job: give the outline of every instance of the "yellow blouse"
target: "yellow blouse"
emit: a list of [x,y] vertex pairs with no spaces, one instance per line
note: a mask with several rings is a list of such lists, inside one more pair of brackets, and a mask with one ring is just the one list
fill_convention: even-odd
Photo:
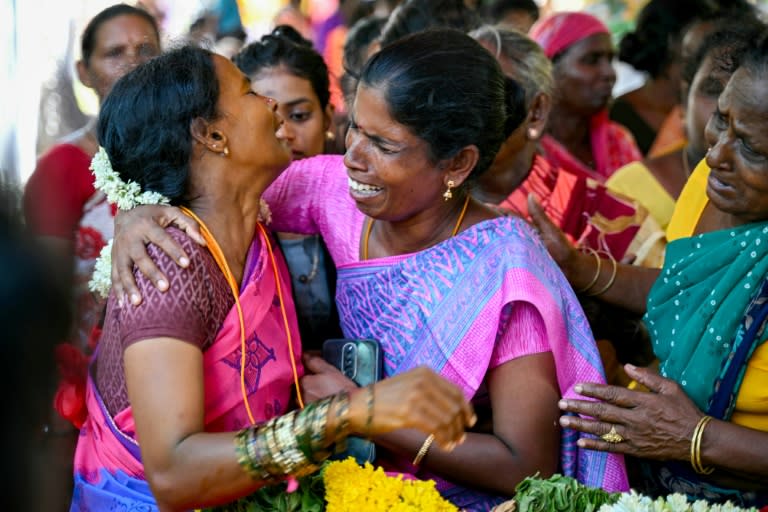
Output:
[[[748,363],[744,378],[736,402],[735,408],[731,421],[735,424],[768,432],[768,342],[764,342],[754,353]],[[667,238],[670,242],[677,239],[691,236],[708,201],[706,193],[707,182],[710,170],[703,159],[696,167],[686,183],[677,201],[667,229]]]
[[677,200],[666,230],[666,236],[668,243],[680,238],[691,237],[708,201],[706,193],[707,182],[710,170],[703,159],[696,167],[688,179]]

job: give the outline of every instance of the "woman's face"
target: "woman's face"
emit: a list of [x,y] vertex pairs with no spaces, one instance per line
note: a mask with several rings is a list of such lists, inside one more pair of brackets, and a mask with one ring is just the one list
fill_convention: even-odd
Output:
[[714,65],[714,61],[711,56],[707,56],[702,62],[693,78],[688,91],[687,99],[684,105],[686,137],[688,141],[686,151],[691,164],[699,162],[705,156],[708,143],[705,140],[705,131],[706,125],[716,108],[718,98],[723,91],[730,77],[729,73]]
[[229,150],[229,157],[234,164],[256,168],[260,171],[274,172],[274,178],[291,162],[290,150],[281,126],[281,119],[276,113],[276,100],[258,94],[253,90],[249,79],[229,60],[219,55],[214,55],[214,62],[219,83],[220,92],[217,106],[220,116],[212,124],[211,131],[216,139],[223,140]]
[[445,189],[444,176],[437,163],[431,161],[427,142],[393,119],[383,93],[377,89],[359,85],[350,118],[350,124],[346,138],[347,150],[344,159],[348,172],[350,194],[360,211],[373,218],[394,222],[412,218],[421,212],[443,200],[441,196]]
[[319,154],[324,151],[325,133],[330,124],[330,114],[324,111],[310,81],[292,74],[285,68],[281,66],[264,69],[251,77],[253,89],[261,94],[275,99],[278,103],[278,112],[285,122],[284,131],[294,159],[301,159]]
[[105,98],[117,80],[139,65],[160,54],[160,42],[152,24],[140,16],[130,14],[117,16],[101,24],[95,33],[93,51],[88,62],[78,61],[78,71],[81,82],[95,91],[101,101]]
[[711,169],[707,185],[707,195],[715,206],[741,223],[768,220],[768,105],[764,100],[768,92],[768,76],[757,76],[740,67],[732,76],[718,101],[717,108],[707,125],[705,138],[712,148],[707,155],[707,163]]
[[553,76],[556,88],[557,105],[584,115],[593,115],[607,107],[612,95],[612,90],[616,77],[612,64],[614,52],[609,34],[594,34],[570,46],[557,60],[553,68]]

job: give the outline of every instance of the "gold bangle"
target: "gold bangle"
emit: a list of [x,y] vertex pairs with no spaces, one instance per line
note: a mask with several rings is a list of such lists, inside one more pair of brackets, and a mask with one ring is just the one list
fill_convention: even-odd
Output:
[[432,433],[426,439],[417,453],[415,457],[412,462],[412,466],[418,466],[426,455],[431,446],[434,441],[435,437]]
[[709,422],[713,419],[711,416],[705,415],[698,422],[694,430],[691,441],[691,451],[690,455],[692,468],[699,474],[709,475],[714,471],[714,467],[704,467],[701,462],[701,440],[705,429]]
[[610,253],[606,253],[608,256],[612,264],[612,272],[611,276],[609,280],[604,287],[597,291],[592,292],[587,294],[587,296],[596,296],[600,295],[604,293],[614,284],[617,273],[617,269],[618,265],[617,262]]
[[599,278],[601,269],[601,259],[597,251],[589,247],[585,247],[586,251],[594,256],[596,261],[596,266],[597,266],[595,275],[588,285],[580,289],[576,290],[575,289],[576,293],[582,293],[586,292],[592,288],[597,282]]
[[373,421],[374,409],[375,392],[374,391],[373,384],[366,387],[367,392],[366,403],[367,415],[365,427],[365,437],[370,439],[371,435],[371,429]]

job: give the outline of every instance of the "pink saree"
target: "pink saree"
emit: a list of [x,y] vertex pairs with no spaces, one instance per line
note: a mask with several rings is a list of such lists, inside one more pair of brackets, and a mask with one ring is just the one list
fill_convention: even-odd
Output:
[[[129,407],[110,417],[92,378],[89,374],[86,396],[88,417],[81,430],[75,457],[75,488],[71,511],[133,510],[158,510],[145,479],[139,444],[136,439],[134,421]],[[248,255],[240,295],[246,332],[245,386],[248,402],[257,424],[284,413],[290,408],[293,385],[292,367],[280,305],[277,299],[277,283],[265,242],[257,232]],[[233,308],[227,315],[212,345],[203,354],[205,400],[205,429],[210,432],[234,431],[250,424],[241,387],[241,335],[237,309]],[[299,374],[303,371],[300,362],[301,349],[287,270],[282,258],[277,258],[280,283],[293,340],[293,350]]]

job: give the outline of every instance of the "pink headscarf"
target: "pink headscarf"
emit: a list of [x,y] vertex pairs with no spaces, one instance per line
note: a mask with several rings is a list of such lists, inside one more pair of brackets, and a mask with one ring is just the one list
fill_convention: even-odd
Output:
[[610,34],[609,30],[604,23],[592,15],[582,12],[559,12],[543,19],[536,23],[531,29],[529,36],[541,46],[548,58],[552,58],[575,43],[590,36],[601,33]]

